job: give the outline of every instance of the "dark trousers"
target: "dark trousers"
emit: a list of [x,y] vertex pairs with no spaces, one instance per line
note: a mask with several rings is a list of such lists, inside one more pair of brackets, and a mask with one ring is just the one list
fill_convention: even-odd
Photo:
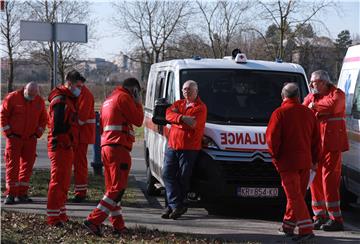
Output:
[[190,185],[190,180],[194,163],[198,155],[199,151],[197,150],[174,150],[168,147],[165,152],[165,159],[163,171],[163,178],[166,190],[166,193],[168,202],[168,206],[172,209],[183,207],[184,201]]

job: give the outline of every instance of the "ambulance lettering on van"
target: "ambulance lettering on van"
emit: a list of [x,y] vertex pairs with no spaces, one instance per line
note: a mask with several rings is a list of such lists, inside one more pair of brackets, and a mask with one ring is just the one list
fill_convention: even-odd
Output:
[[[302,66],[295,64],[253,60],[247,60],[245,54],[236,54],[232,57],[227,57],[223,59],[179,59],[153,64],[151,68],[148,81],[145,108],[145,124],[144,143],[147,171],[147,188],[148,194],[157,194],[156,186],[163,185],[162,174],[164,159],[164,153],[167,146],[167,134],[171,125],[165,121],[165,109],[175,101],[182,98],[181,88],[185,81],[190,80],[197,81],[200,99],[207,105],[208,111],[201,151],[194,167],[191,187],[191,191],[197,194],[200,200],[206,204],[220,202],[233,202],[245,200],[271,201],[275,204],[282,204],[285,200],[285,196],[281,186],[280,177],[271,162],[271,158],[266,144],[265,135],[267,124],[273,111],[282,104],[281,91],[284,84],[290,82],[296,82],[300,89],[300,99],[304,98],[308,92],[306,76]],[[256,194],[263,191],[269,194]]]

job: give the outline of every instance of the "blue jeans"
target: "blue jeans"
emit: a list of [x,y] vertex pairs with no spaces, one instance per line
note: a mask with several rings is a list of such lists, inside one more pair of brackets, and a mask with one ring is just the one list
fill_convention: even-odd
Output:
[[194,163],[198,155],[199,151],[197,150],[175,150],[168,147],[165,152],[165,159],[163,171],[163,178],[166,190],[168,205],[171,209],[179,208],[183,207],[183,203],[186,197],[186,195],[189,189],[191,176]]

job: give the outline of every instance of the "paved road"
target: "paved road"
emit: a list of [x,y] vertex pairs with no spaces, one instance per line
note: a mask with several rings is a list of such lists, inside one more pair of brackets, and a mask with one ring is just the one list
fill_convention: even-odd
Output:
[[[204,209],[200,208],[190,208],[187,214],[182,218],[178,220],[163,220],[159,217],[162,211],[164,204],[163,197],[150,197],[144,196],[140,191],[139,198],[141,198],[147,203],[142,207],[123,207],[125,220],[129,226],[141,225],[151,228],[156,228],[160,230],[187,233],[194,233],[202,235],[211,235],[214,237],[230,239],[239,242],[252,242],[273,243],[286,242],[289,240],[277,235],[276,230],[281,226],[281,218],[274,209],[265,207],[261,209],[242,209],[237,213],[235,217],[208,215]],[[316,231],[316,243],[340,243],[344,242],[360,243],[360,209],[353,209],[350,211],[344,211],[345,224],[346,232],[327,233],[322,231]],[[144,191],[145,181],[145,166],[142,143],[137,143],[134,147],[132,154],[133,158],[133,164],[131,173],[136,179],[141,190]],[[46,199],[42,198],[36,199],[35,204],[7,206],[2,205],[3,208],[17,210],[27,212],[36,212],[44,214],[46,206]],[[84,204],[70,204],[68,207],[70,216],[86,217],[95,205]],[[44,140],[39,142],[38,157],[35,168],[49,168],[49,162],[46,155],[46,145]],[[91,153],[89,149],[88,157],[91,162]]]

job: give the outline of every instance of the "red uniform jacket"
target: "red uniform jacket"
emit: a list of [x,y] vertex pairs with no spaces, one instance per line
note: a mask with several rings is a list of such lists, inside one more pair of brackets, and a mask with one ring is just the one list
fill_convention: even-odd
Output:
[[50,103],[49,110],[48,129],[49,127],[48,142],[48,151],[56,151],[57,146],[64,148],[70,148],[74,146],[78,143],[79,134],[78,127],[78,120],[75,106],[76,104],[76,97],[74,97],[70,90],[64,86],[60,86],[51,91],[48,100]]
[[96,123],[94,107],[94,97],[88,88],[84,85],[81,89],[81,93],[78,99],[77,100],[78,122],[80,126],[79,127],[79,132],[80,136],[79,139],[79,143],[90,144],[94,144],[95,142],[95,123]]
[[[175,103],[166,110],[166,118],[171,124],[170,134],[168,144],[169,147],[176,150],[200,150],[201,148],[203,135],[206,121],[207,113],[207,109],[206,105],[202,102],[199,96],[195,101],[195,102],[186,107],[186,100],[184,99],[176,101]],[[190,127],[181,121],[181,115],[191,116],[195,116],[196,122],[195,128]]]
[[144,113],[142,105],[138,103],[136,103],[129,91],[121,87],[117,87],[114,91],[105,101],[102,106],[101,111],[101,125],[102,129],[101,142],[101,146],[112,144],[119,144],[130,150],[132,149],[132,145],[135,140],[135,134],[133,129],[133,125],[140,127],[142,125],[144,117]]
[[12,92],[6,96],[1,107],[1,125],[4,136],[14,135],[26,139],[32,136],[41,137],[44,131],[46,125],[47,119],[47,115],[44,101],[39,95],[35,97],[33,101],[29,101],[24,98],[24,88],[17,91]]
[[275,166],[279,172],[303,169],[310,169],[312,164],[318,163],[321,153],[321,145],[319,127],[315,117],[311,110],[304,106],[296,99],[286,99],[272,114],[266,132],[266,138],[270,154],[271,154]]
[[328,93],[325,95],[314,94],[310,93],[304,100],[303,105],[308,106],[312,102],[314,102],[315,106],[312,110],[314,111],[317,118],[320,123],[320,130],[322,142],[323,149],[327,151],[345,151],[349,150],[349,146],[346,128],[345,113],[345,95],[343,91],[331,85]]

